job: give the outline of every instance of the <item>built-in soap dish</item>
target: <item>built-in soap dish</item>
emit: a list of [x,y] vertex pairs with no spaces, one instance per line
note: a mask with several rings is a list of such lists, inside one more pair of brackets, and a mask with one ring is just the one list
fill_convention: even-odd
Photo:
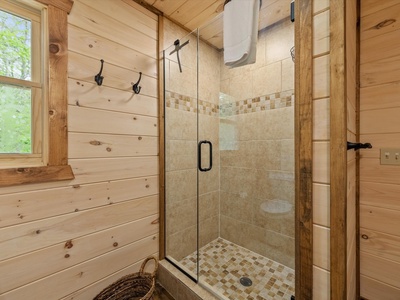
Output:
[[277,215],[278,214],[285,214],[291,212],[292,210],[293,205],[286,200],[276,199],[272,199],[274,200],[268,200],[261,203],[260,207],[261,211],[265,213]]

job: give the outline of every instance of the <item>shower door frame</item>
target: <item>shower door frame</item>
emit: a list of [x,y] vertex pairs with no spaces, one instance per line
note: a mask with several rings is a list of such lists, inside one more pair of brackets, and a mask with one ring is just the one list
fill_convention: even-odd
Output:
[[296,300],[308,300],[313,299],[313,218],[312,214],[313,200],[313,192],[312,188],[313,182],[312,174],[313,164],[313,49],[313,0],[298,0],[295,4],[295,118],[294,122],[295,126],[295,292]]

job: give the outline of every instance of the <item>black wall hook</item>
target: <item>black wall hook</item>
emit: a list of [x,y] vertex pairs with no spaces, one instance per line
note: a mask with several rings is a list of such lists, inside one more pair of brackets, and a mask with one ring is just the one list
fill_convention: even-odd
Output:
[[101,76],[103,69],[103,65],[104,61],[103,59],[99,60],[101,61],[101,68],[99,72],[94,78],[94,79],[97,84],[97,85],[101,86],[104,78],[105,77]]
[[135,94],[139,94],[141,89],[141,85],[140,87],[139,84],[141,80],[142,72],[139,72],[140,77],[139,77],[138,81],[134,84],[133,85],[132,90],[133,90]]
[[347,150],[354,149],[354,151],[361,149],[368,149],[372,148],[372,145],[369,143],[356,143],[348,142],[347,140]]

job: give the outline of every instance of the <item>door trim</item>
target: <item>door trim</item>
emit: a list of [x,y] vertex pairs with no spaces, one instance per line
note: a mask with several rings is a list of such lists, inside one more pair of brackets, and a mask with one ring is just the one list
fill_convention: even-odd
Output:
[[[353,22],[357,20],[351,20],[347,10],[350,4],[356,5],[356,18],[359,19],[359,1],[349,2],[345,0],[330,0],[330,121],[330,180],[331,184],[330,195],[330,219],[331,223],[330,236],[330,271],[331,299],[348,299],[348,292],[355,288],[356,297],[359,297],[359,283],[358,228],[358,178],[358,161],[356,157],[356,197],[355,202],[356,208],[355,212],[356,224],[356,262],[355,266],[356,278],[354,283],[356,287],[348,286],[349,280],[348,272],[353,271],[348,269],[348,246],[349,242],[347,234],[349,225],[347,221],[348,189],[348,180],[347,149],[346,145],[348,130],[348,96],[350,92],[347,84],[351,71],[351,62],[347,60],[347,47],[346,43],[347,29],[353,27],[347,21]],[[355,62],[355,82],[358,83],[359,73],[359,30],[357,29],[356,37]],[[357,112],[359,104],[359,89],[356,84],[355,99]],[[356,117],[356,138],[359,142],[358,129],[358,121]]]
[[295,238],[295,290],[296,300],[308,300],[312,299],[313,289],[313,242],[312,191],[313,139],[313,114],[312,110],[313,102],[313,58],[312,56],[313,32],[312,22],[313,0],[295,1],[295,112]]

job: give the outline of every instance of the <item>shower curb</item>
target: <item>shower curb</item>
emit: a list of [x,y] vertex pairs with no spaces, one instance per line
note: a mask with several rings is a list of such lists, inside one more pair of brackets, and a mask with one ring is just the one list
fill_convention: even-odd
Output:
[[165,260],[161,260],[159,264],[158,274],[157,279],[164,288],[173,296],[175,300],[220,300],[198,284],[197,284],[185,275],[179,270],[169,262]]

